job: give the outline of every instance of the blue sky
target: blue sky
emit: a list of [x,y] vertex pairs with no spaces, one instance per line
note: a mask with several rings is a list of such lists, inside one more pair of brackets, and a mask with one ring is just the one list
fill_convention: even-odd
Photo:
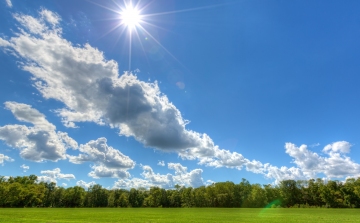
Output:
[[[0,176],[13,176],[34,174],[44,181],[52,181],[64,187],[79,185],[85,187],[98,183],[109,188],[125,188],[158,186],[171,189],[176,184],[196,187],[222,181],[240,182],[243,177],[252,183],[269,184],[285,179],[303,179],[318,178],[343,180],[349,177],[360,177],[359,125],[360,104],[358,100],[360,79],[360,28],[359,1],[353,1],[186,1],[165,0],[151,1],[34,1],[1,0],[0,5],[0,104]],[[139,14],[133,26],[126,22],[126,14],[133,7]]]

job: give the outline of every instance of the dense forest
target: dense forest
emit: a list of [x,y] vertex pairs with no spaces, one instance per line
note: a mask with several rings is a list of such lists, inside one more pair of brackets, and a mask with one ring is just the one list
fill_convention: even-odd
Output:
[[207,186],[195,188],[176,185],[174,189],[164,189],[157,187],[132,189],[128,190],[122,189],[113,189],[109,190],[104,188],[99,184],[93,185],[86,190],[84,188],[77,186],[65,188],[57,186],[55,183],[39,182],[35,175],[4,178],[0,176],[0,207],[230,207],[258,208],[269,207],[273,208],[284,207],[315,207],[338,208],[360,208],[360,178],[356,179],[352,178],[348,179],[344,182],[330,180],[325,182],[321,179],[301,180],[297,181],[291,180],[286,180],[282,181],[277,185],[270,185],[250,184],[245,178],[238,184],[231,182],[220,182]]

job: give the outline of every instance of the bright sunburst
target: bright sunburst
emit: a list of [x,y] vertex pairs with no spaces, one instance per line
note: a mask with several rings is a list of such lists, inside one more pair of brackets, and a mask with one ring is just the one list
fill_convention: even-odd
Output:
[[179,60],[174,56],[161,44],[159,40],[154,37],[146,28],[150,26],[152,27],[159,28],[156,24],[149,22],[149,18],[164,15],[178,13],[182,13],[192,11],[199,10],[207,8],[217,7],[216,5],[187,9],[149,14],[142,14],[145,10],[150,4],[142,5],[141,6],[140,1],[134,1],[137,3],[134,4],[133,0],[123,0],[123,4],[119,4],[113,1],[117,7],[110,7],[99,4],[95,2],[91,2],[108,10],[114,12],[117,16],[112,19],[119,20],[116,26],[115,26],[102,36],[104,36],[115,30],[120,27],[122,28],[121,34],[124,30],[128,30],[129,50],[129,72],[131,69],[132,49],[133,39],[134,35],[137,38],[138,42],[143,49],[144,50],[142,43],[142,39],[146,39],[150,38],[161,48],[180,64],[181,64]]
[[140,25],[141,19],[140,11],[136,8],[131,5],[133,4],[128,4],[125,9],[122,10],[122,12],[120,12],[121,17],[121,23],[126,26],[129,30],[130,31]]

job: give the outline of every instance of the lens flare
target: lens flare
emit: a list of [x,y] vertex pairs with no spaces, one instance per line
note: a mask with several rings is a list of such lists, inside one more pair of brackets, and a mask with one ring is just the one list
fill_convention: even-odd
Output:
[[266,207],[265,207],[260,211],[258,216],[261,217],[266,217],[272,214],[276,213],[276,208],[280,207],[281,205],[281,201],[277,199],[278,200],[275,200],[266,205]]

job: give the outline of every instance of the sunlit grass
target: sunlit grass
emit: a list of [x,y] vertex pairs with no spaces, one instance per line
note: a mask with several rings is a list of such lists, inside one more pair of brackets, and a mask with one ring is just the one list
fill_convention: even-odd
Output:
[[76,208],[72,209],[68,208],[42,208],[6,209],[0,209],[0,222],[31,222],[42,223],[77,222],[156,222],[182,222],[186,223],[195,222],[284,222],[360,222],[360,210],[356,209],[265,209],[239,209],[231,208],[227,209],[221,208],[179,208],[175,209],[161,208],[156,209],[146,208],[91,208]]

